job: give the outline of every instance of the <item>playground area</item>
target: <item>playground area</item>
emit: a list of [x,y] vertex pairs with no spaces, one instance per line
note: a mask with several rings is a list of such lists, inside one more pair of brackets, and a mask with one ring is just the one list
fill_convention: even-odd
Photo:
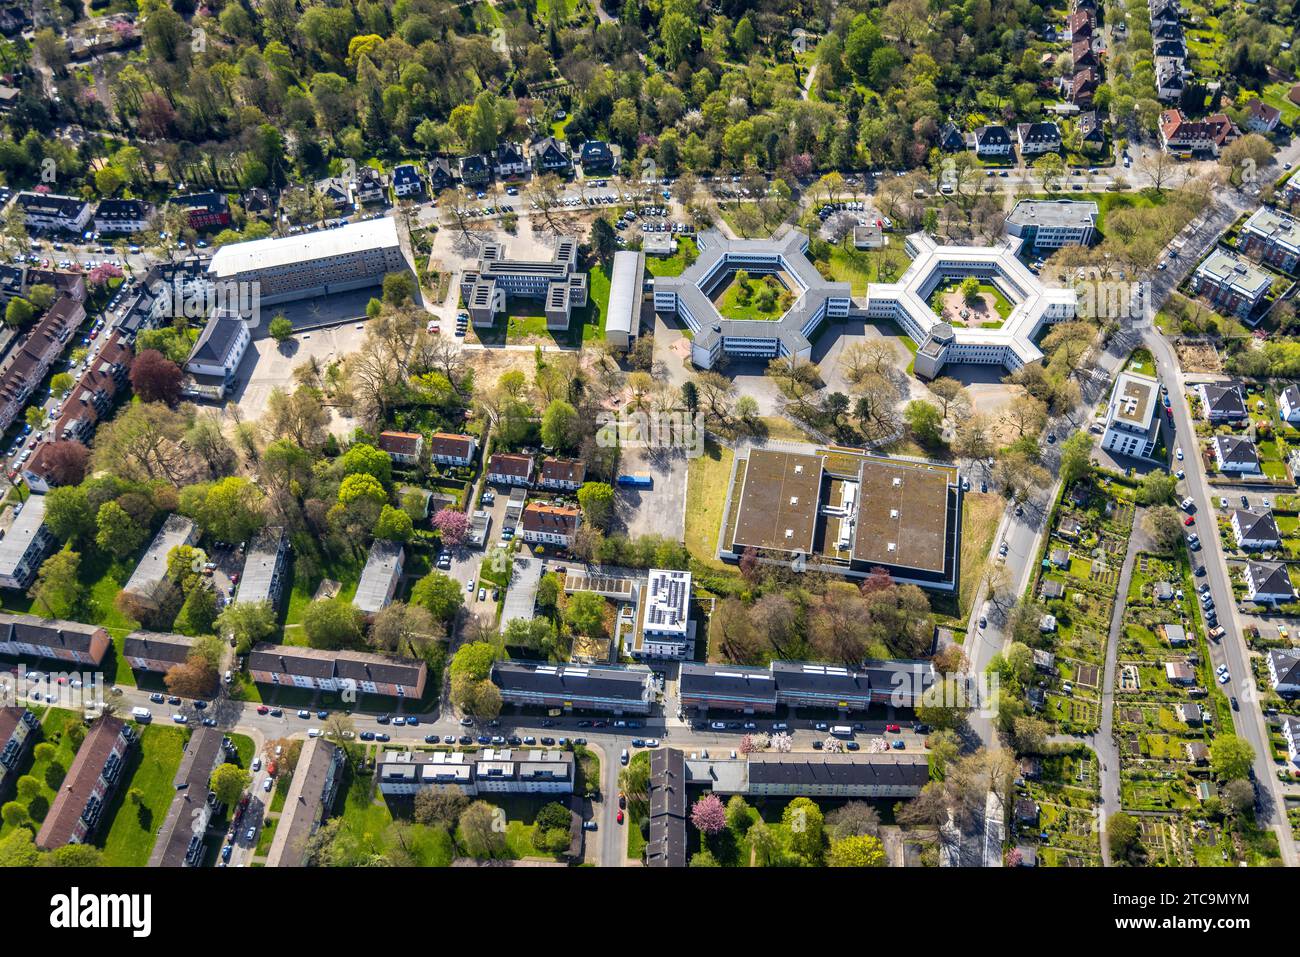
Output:
[[942,285],[932,294],[930,304],[932,311],[950,325],[971,328],[1000,328],[1013,307],[1004,294],[991,283],[981,282],[969,285],[964,281],[950,281]]

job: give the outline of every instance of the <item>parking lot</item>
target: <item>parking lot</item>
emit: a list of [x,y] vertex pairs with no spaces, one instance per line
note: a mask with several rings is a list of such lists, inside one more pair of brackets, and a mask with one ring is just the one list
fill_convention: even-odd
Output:
[[688,467],[687,449],[682,448],[648,448],[624,447],[620,467],[623,473],[648,472],[653,478],[653,488],[616,486],[616,519],[630,538],[653,534],[680,542],[684,537],[686,494]]

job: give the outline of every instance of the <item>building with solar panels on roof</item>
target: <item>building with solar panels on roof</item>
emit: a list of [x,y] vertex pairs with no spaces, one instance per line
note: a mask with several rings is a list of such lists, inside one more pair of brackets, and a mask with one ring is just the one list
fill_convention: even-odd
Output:
[[635,658],[677,659],[684,660],[693,657],[696,626],[690,618],[691,572],[679,570],[650,569],[645,585],[640,587],[636,626],[630,651]]

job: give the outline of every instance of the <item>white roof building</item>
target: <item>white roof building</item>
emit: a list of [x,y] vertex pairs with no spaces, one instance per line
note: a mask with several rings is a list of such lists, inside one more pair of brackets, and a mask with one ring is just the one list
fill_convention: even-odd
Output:
[[[896,320],[919,347],[914,368],[919,376],[934,377],[945,363],[1001,364],[1011,371],[1041,359],[1043,355],[1033,341],[1044,323],[1074,318],[1078,297],[1073,289],[1046,287],[1017,256],[1022,241],[1013,237],[993,246],[943,246],[921,231],[908,236],[904,244],[915,260],[896,283],[871,283],[868,288],[868,316]],[[1015,306],[997,328],[955,326],[943,321],[929,306],[929,297],[942,283],[970,276],[992,284]]]

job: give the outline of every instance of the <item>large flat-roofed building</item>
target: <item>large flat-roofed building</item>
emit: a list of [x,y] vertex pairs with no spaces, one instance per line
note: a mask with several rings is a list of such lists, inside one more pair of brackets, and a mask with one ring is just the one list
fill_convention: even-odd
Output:
[[654,675],[648,668],[628,667],[571,666],[508,661],[499,661],[493,665],[492,678],[500,690],[503,701],[509,704],[543,708],[561,708],[567,711],[579,710],[604,712],[616,714],[647,714],[650,710],[656,694]]
[[133,670],[166,674],[173,667],[186,663],[193,649],[197,639],[184,635],[137,630],[128,634],[124,642],[123,656]]
[[43,495],[32,494],[28,499],[0,543],[0,587],[24,591],[31,585],[41,564],[57,543],[53,534],[44,523],[45,499]]
[[206,828],[212,817],[214,808],[208,801],[211,775],[225,760],[221,730],[209,727],[198,727],[186,744],[182,760],[172,783],[174,795],[160,828],[148,863],[148,867],[199,867],[204,862]]
[[294,646],[259,643],[252,650],[248,658],[248,672],[256,683],[278,685],[326,691],[353,690],[393,697],[419,698],[423,695],[427,678],[427,664],[422,661],[394,656],[352,651],[335,651]]
[[215,281],[257,283],[260,305],[268,305],[381,285],[385,274],[409,269],[401,248],[395,220],[389,216],[286,237],[261,239],[225,245],[216,251],[208,268],[208,275]]
[[44,851],[70,844],[87,843],[92,840],[126,768],[128,753],[136,741],[135,731],[120,718],[100,717],[87,733],[51,805],[36,838],[36,846]]
[[394,598],[404,568],[405,550],[399,542],[378,539],[373,542],[359,581],[353,603],[358,609],[367,614],[373,614],[388,606]]
[[288,549],[288,538],[281,526],[264,528],[254,536],[248,547],[238,588],[237,601],[243,603],[269,603],[273,608],[278,606],[283,590]]
[[411,795],[431,787],[459,786],[469,795],[492,793],[517,794],[573,794],[575,779],[574,753],[563,750],[488,748],[475,753],[439,751],[429,752],[386,752],[377,763],[376,770],[380,792],[386,795]]
[[0,653],[16,657],[54,660],[72,664],[99,666],[113,641],[104,627],[63,620],[41,618],[31,615],[0,613]]
[[503,246],[496,243],[485,244],[475,269],[466,270],[462,275],[460,289],[466,309],[474,325],[480,327],[491,326],[498,314],[505,311],[507,298],[516,297],[540,300],[543,304],[548,329],[567,330],[573,309],[588,305],[588,282],[586,273],[578,271],[578,242],[571,237],[561,237],[551,260],[506,259]]
[[[693,333],[691,359],[696,366],[711,369],[724,354],[740,358],[811,357],[811,340],[825,319],[847,318],[851,304],[850,284],[825,280],[806,256],[809,240],[803,232],[794,229],[763,240],[729,239],[713,229],[698,235],[699,257],[678,276],[654,278],[654,310],[679,317]],[[774,276],[794,299],[789,309],[773,320],[733,319],[722,316],[712,298],[742,269],[752,276]]]
[[749,455],[731,550],[738,551],[749,548],[794,553],[810,554],[814,547],[824,459],[817,455],[755,450]]
[[[923,231],[906,236],[905,247],[914,260],[904,274],[894,283],[873,283],[868,286],[867,316],[895,320],[918,346],[914,367],[918,377],[934,378],[947,363],[994,364],[1013,371],[1044,357],[1034,341],[1045,324],[1071,319],[1076,314],[1077,294],[1073,289],[1046,286],[1018,257],[1023,241],[1014,235],[993,246],[940,245]],[[931,295],[943,285],[969,277],[992,284],[1013,305],[1008,315],[994,327],[955,325],[939,317],[929,306]]]
[[1159,384],[1155,378],[1137,373],[1123,371],[1117,379],[1108,405],[1106,424],[1101,446],[1105,450],[1116,454],[1153,461],[1159,441],[1161,425],[1159,411]]
[[168,557],[174,548],[192,545],[199,539],[200,529],[191,519],[172,513],[166,519],[122,590],[147,607],[157,607],[167,578]]
[[644,266],[643,253],[633,250],[618,250],[614,256],[611,273],[609,302],[606,312],[606,341],[615,348],[628,349],[638,332],[642,305]]
[[1211,254],[1196,267],[1189,281],[1193,291],[1206,299],[1216,307],[1227,311],[1252,325],[1258,320],[1253,314],[1265,299],[1272,285],[1273,276],[1250,261],[1217,247]]
[[736,562],[750,549],[760,561],[795,562],[806,568],[862,577],[881,567],[899,581],[950,592],[956,588],[960,539],[961,485],[956,467],[861,453],[857,450],[834,447],[803,453],[757,449],[735,457],[719,542],[719,558]]
[[1089,246],[1094,235],[1098,209],[1097,203],[1089,201],[1054,200],[1020,200],[1005,220],[1007,233],[1023,240],[1026,248],[1053,249],[1073,245]]
[[267,858],[267,867],[300,867],[307,863],[306,854],[309,840],[332,813],[346,762],[343,750],[319,737],[309,739],[304,743]]

